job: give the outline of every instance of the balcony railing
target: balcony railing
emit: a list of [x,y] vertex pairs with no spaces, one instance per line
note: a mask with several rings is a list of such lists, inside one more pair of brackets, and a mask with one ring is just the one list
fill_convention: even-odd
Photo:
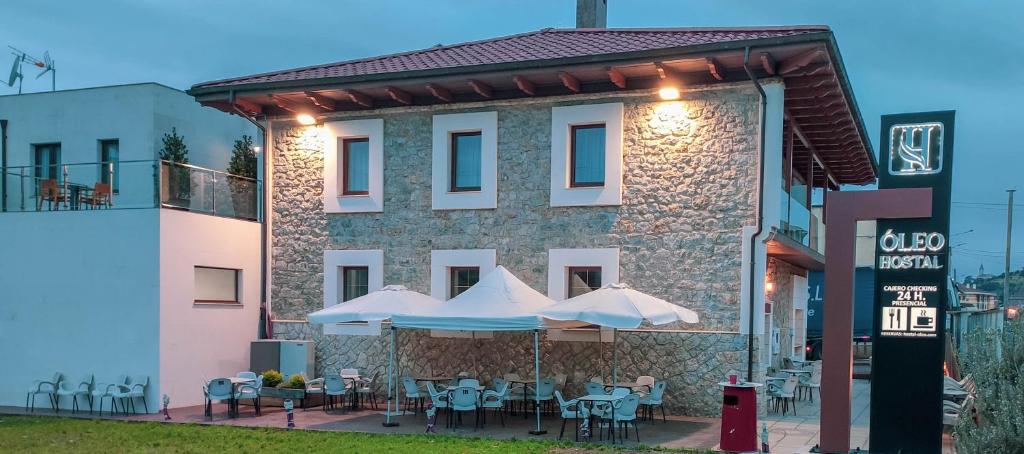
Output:
[[824,242],[822,237],[824,232],[824,226],[817,214],[805,207],[802,202],[783,191],[779,231],[801,244],[820,253],[824,252]]
[[262,185],[259,180],[190,165],[158,160],[135,160],[137,161],[102,162],[33,166],[5,167],[0,174],[0,212],[20,212],[78,210],[132,209],[163,207],[249,220],[262,220],[261,201]]

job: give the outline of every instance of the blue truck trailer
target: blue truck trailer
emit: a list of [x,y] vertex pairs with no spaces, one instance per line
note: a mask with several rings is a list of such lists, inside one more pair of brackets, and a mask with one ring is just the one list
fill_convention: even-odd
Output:
[[[861,343],[870,342],[873,328],[874,269],[870,267],[858,267],[855,271],[854,292],[853,341]],[[825,289],[824,284],[824,273],[819,271],[812,271],[807,274],[809,290],[807,317],[807,359],[812,360],[817,360],[821,358],[821,343],[823,332],[823,312],[827,307],[824,300]]]

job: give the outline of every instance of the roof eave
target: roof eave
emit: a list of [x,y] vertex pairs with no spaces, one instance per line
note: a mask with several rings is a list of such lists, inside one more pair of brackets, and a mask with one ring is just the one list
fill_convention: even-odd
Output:
[[828,49],[837,79],[842,86],[844,95],[851,110],[851,114],[857,124],[860,136],[876,179],[878,172],[878,165],[874,150],[866,129],[862,116],[846,71],[844,63],[838,49],[838,45],[833,32],[828,32],[828,40],[827,38]]

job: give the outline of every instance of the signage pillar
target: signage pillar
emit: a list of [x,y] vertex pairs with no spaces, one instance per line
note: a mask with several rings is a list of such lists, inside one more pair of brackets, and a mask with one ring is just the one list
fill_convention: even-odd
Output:
[[942,433],[942,405],[945,317],[948,293],[949,223],[953,144],[954,111],[885,115],[881,120],[879,189],[932,188],[932,217],[912,219],[880,219],[877,224],[870,427],[870,451],[882,453],[912,452],[941,453]]

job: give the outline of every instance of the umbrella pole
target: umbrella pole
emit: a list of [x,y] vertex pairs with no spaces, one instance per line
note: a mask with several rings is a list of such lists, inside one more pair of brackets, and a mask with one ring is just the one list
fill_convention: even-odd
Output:
[[612,377],[613,389],[618,384],[617,375],[617,329],[613,327],[613,334],[612,357],[613,355],[612,361],[613,365],[612,370]]
[[536,424],[536,429],[529,432],[532,435],[543,435],[547,433],[546,431],[541,429],[541,423],[539,393],[540,372],[539,369],[539,330],[534,330],[534,341],[535,363],[535,402]]
[[388,370],[388,390],[387,401],[386,420],[383,424],[384,427],[394,427],[400,424],[396,421],[391,421],[391,406],[393,390],[393,377],[394,371],[395,349],[396,334],[397,328],[392,325],[391,328],[391,337]]

